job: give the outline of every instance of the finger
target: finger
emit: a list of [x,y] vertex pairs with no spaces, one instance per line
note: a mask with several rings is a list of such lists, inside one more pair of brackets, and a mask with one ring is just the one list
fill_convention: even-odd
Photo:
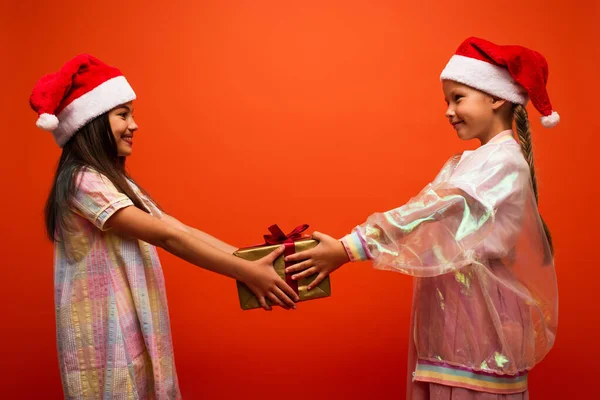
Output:
[[309,290],[311,290],[323,281],[327,276],[328,275],[322,272],[318,274],[318,275],[313,282],[310,283],[307,288]]
[[315,266],[310,268],[305,270],[299,273],[292,276],[293,281],[294,280],[297,280],[312,276],[313,275],[317,273],[318,271]]
[[313,238],[314,239],[320,242],[328,235],[326,235],[317,231],[314,231],[312,236]]
[[293,301],[298,301],[299,299],[298,295],[296,293],[283,279],[278,279],[277,284],[278,288],[282,290],[289,298],[295,300]]
[[276,295],[280,301],[284,302],[286,306],[285,308],[287,309],[292,308],[296,308],[294,301],[291,300],[282,290],[277,287],[277,288],[274,289],[275,296]]
[[269,264],[273,264],[276,259],[281,255],[282,255],[285,249],[285,245],[281,245],[281,246],[263,258],[265,262],[268,262]]
[[270,300],[275,304],[281,306],[282,308],[289,309],[274,293],[270,292],[267,295]]
[[285,272],[288,273],[296,272],[304,270],[312,266],[312,260],[309,259],[304,261],[297,264],[292,265],[286,268]]
[[295,253],[285,257],[285,261],[288,262],[302,261],[311,258],[312,254],[312,250],[306,250],[301,252]]
[[262,308],[268,311],[272,310],[271,309],[271,307],[267,304],[265,299],[264,296],[257,296],[260,304]]

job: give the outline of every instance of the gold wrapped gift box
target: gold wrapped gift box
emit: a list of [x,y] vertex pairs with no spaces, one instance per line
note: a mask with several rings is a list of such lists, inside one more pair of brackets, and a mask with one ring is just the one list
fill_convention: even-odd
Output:
[[[324,297],[330,296],[331,292],[329,275],[320,284],[309,291],[306,287],[315,279],[317,274],[303,279],[298,280],[298,295],[301,301],[311,300]],[[272,245],[264,245],[240,249],[234,253],[234,255],[250,261],[255,261],[267,255],[278,248],[282,244],[276,244]],[[243,310],[247,310],[261,307],[259,301],[250,289],[243,283],[238,281],[237,284],[240,305]],[[314,247],[319,243],[313,239],[301,239],[293,242],[296,253],[304,251]],[[286,267],[284,259],[285,255],[282,255],[274,261],[274,268],[278,275],[285,281],[286,279],[285,269]],[[267,299],[267,304],[272,305],[272,303]]]

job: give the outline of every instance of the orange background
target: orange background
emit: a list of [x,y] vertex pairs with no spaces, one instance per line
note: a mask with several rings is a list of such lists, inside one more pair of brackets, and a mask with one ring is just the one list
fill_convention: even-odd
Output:
[[[121,69],[138,94],[136,117],[140,127],[128,165],[133,176],[176,218],[238,246],[258,243],[272,222],[289,231],[301,222],[339,238],[372,213],[398,207],[433,178],[448,156],[477,144],[460,142],[444,117],[445,106],[438,76],[461,40],[474,34],[500,43],[517,43],[539,50],[550,62],[550,96],[563,121],[553,130],[542,129],[537,111],[530,107],[540,191],[540,208],[554,235],[560,294],[559,336],[554,349],[529,377],[532,399],[587,399],[587,387],[595,387],[598,370],[598,256],[592,253],[598,237],[597,162],[598,124],[598,2],[526,1],[513,5],[475,1],[292,1],[80,2],[3,1],[0,11],[0,69],[4,89],[0,101],[2,128],[2,264],[1,397],[57,399],[62,396],[54,333],[52,246],[43,235],[43,207],[60,152],[50,134],[35,129],[36,116],[28,107],[28,97],[35,82],[45,73],[53,72],[76,53],[88,52]],[[332,276],[333,297],[300,304],[298,311],[240,311],[234,282],[188,264],[161,250],[166,279],[179,379],[184,398],[312,399],[404,398],[412,279],[402,275],[374,270],[366,263],[347,266]]]

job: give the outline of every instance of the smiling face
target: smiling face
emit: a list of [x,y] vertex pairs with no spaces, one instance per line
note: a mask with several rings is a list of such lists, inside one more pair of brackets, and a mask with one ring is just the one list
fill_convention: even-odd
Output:
[[132,102],[128,102],[115,108],[109,112],[109,120],[111,129],[114,136],[117,147],[118,155],[125,157],[131,155],[133,142],[134,132],[137,131],[138,127],[133,118],[133,109]]
[[460,83],[448,80],[444,80],[442,84],[445,100],[448,106],[445,115],[456,131],[459,138],[463,140],[479,139],[483,145],[496,134],[503,130],[498,130],[498,109],[507,102],[495,98],[485,93]]

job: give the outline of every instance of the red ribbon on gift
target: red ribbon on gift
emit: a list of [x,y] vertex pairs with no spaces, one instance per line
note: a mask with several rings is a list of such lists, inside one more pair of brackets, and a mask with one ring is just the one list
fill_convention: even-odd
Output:
[[[264,235],[266,245],[284,244],[285,248],[284,253],[284,257],[288,256],[295,253],[295,248],[294,241],[311,237],[302,233],[310,226],[307,224],[300,225],[286,235],[275,223],[267,229],[271,232],[271,235]],[[299,294],[298,287],[298,281],[292,280],[291,275],[285,272],[286,283],[294,290],[296,294]],[[285,266],[286,268],[294,264],[286,261]]]
[[265,242],[267,245],[282,244],[286,242],[297,240],[308,237],[309,236],[301,234],[310,226],[307,224],[300,225],[286,235],[278,226],[276,223],[268,228],[272,235],[264,235]]

